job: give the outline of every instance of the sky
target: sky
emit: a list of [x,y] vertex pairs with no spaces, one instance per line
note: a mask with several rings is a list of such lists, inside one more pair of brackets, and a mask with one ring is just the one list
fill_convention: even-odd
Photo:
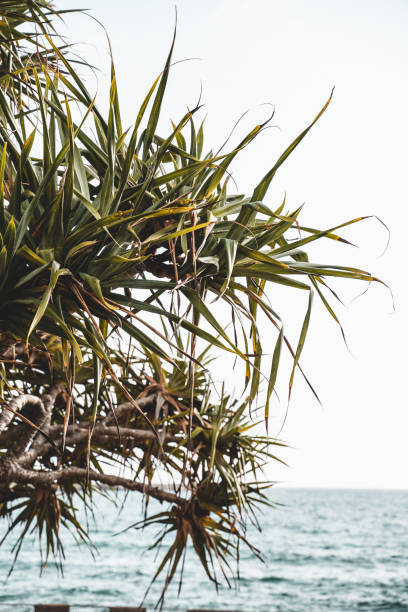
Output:
[[[362,285],[336,284],[346,306],[336,309],[347,335],[347,349],[335,323],[316,301],[308,340],[301,360],[322,401],[321,407],[298,376],[281,437],[292,447],[283,454],[290,467],[271,465],[267,475],[288,486],[329,487],[408,488],[408,406],[405,387],[408,301],[405,275],[407,212],[408,81],[405,74],[408,63],[408,3],[404,0],[250,0],[178,0],[177,5],[177,36],[174,61],[184,60],[173,67],[159,127],[163,132],[201,97],[206,117],[206,142],[209,149],[221,145],[243,113],[248,111],[232,136],[231,147],[255,125],[265,119],[274,107],[273,128],[264,132],[231,166],[239,193],[249,192],[293,139],[312,121],[335,87],[333,100],[325,114],[280,170],[267,194],[266,203],[278,206],[284,195],[291,211],[304,202],[303,221],[308,226],[327,228],[364,214],[374,216],[342,233],[360,248],[324,243],[312,249],[314,260],[361,267],[382,279],[393,292],[376,283],[361,298]],[[130,126],[146,93],[163,66],[171,43],[175,20],[175,2],[168,0],[59,0],[60,8],[84,8],[105,25],[111,40],[125,125]],[[102,103],[108,96],[109,60],[105,35],[98,23],[82,15],[67,15],[66,30],[72,41],[81,42],[76,49],[100,70],[93,84]],[[290,292],[272,295],[284,317],[289,335],[296,340],[305,303]],[[286,410],[285,382],[273,410],[271,433],[278,433]],[[225,365],[225,377],[233,387],[235,375]],[[386,253],[387,231],[377,217],[389,228],[391,237]]]

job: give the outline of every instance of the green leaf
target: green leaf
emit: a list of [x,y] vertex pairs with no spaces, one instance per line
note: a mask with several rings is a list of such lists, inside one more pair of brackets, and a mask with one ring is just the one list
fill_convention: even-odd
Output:
[[[303,139],[325,111],[332,100],[333,90],[328,100],[309,126],[296,138],[282,154],[274,165],[255,188],[252,196],[252,200],[257,201],[263,199],[273,178],[280,167]],[[244,227],[248,224],[253,216],[253,212],[248,209],[241,212],[237,220],[237,225],[232,228],[228,237],[238,239],[243,235]]]
[[3,241],[8,253],[9,260],[11,260],[12,256],[14,252],[16,240],[16,228],[13,216],[11,218],[6,229],[6,231],[3,237]]
[[118,315],[123,329],[142,346],[155,353],[167,361],[171,361],[168,356],[166,352],[153,340],[143,332],[128,321],[120,315]]
[[81,272],[80,275],[85,284],[103,305],[108,309],[112,309],[112,306],[107,303],[103,294],[101,287],[100,282],[98,278],[87,273]]
[[265,407],[265,420],[266,430],[268,431],[270,400],[273,391],[275,387],[280,360],[283,339],[284,335],[283,331],[283,327],[281,327],[275,346],[272,358],[271,370],[270,372],[267,391]]
[[186,297],[193,306],[210,324],[218,333],[230,346],[235,353],[245,360],[247,359],[234,343],[230,339],[222,326],[204,303],[197,292],[192,289],[185,287],[181,287],[180,290]]
[[293,383],[295,371],[298,364],[303,349],[309,326],[310,319],[313,299],[313,293],[310,289],[309,296],[308,305],[302,327],[296,351],[291,373],[289,383],[289,399],[291,394]]
[[64,275],[71,274],[69,270],[61,268],[59,264],[54,260],[52,263],[49,283],[46,290],[41,298],[40,302],[30,326],[27,334],[26,341],[27,345],[32,332],[34,331],[44,315],[47,309],[53,291],[57,283],[60,276]]
[[0,251],[0,287],[2,287],[6,278],[7,256],[7,250],[5,246],[3,246]]
[[174,47],[176,34],[176,30],[175,29],[172,43],[170,49],[164,69],[161,77],[160,82],[152,108],[143,141],[143,158],[145,161],[148,157],[150,148],[160,115],[161,107],[167,83],[171,63],[171,59]]
[[237,242],[233,240],[225,239],[224,238],[220,240],[221,249],[220,250],[220,269],[225,268],[224,277],[225,279],[221,287],[220,296],[225,292],[227,288],[231,278],[233,272],[235,260],[237,249]]
[[4,142],[0,163],[0,232],[4,232],[6,228],[5,222],[4,203],[4,176],[6,159],[7,151],[7,142]]
[[174,232],[167,233],[168,229],[169,228],[165,228],[151,235],[145,242],[147,244],[165,240],[166,241],[179,237],[198,230],[208,226],[212,221],[207,222],[185,228],[181,230]]
[[220,183],[225,174],[227,169],[237,154],[251,142],[262,128],[262,125],[257,125],[241,142],[235,149],[222,160],[218,167],[201,189],[196,197],[200,198],[204,198],[208,199],[209,197]]

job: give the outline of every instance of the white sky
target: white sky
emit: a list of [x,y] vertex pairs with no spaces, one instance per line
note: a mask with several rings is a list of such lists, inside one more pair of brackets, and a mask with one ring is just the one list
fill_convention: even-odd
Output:
[[[326,243],[314,249],[315,260],[366,268],[392,286],[396,309],[394,314],[388,291],[378,285],[371,287],[367,294],[351,303],[351,299],[365,288],[355,285],[340,288],[347,307],[336,307],[343,323],[352,355],[348,352],[332,319],[315,303],[313,322],[302,362],[322,400],[323,410],[298,376],[282,437],[294,448],[285,455],[291,470],[271,467],[270,476],[293,486],[408,487],[408,415],[405,385],[408,306],[405,275],[407,211],[408,80],[406,76],[408,4],[405,0],[206,0],[178,0],[178,38],[173,59],[201,58],[174,66],[163,111],[162,134],[168,131],[170,117],[175,121],[198,100],[202,82],[205,107],[207,149],[221,144],[242,112],[250,110],[236,132],[233,142],[268,115],[270,102],[277,108],[273,123],[280,128],[266,131],[232,167],[240,192],[249,192],[291,141],[317,114],[335,84],[335,95],[330,108],[281,169],[268,193],[267,203],[278,204],[286,191],[288,205],[292,210],[304,201],[303,223],[324,229],[360,215],[378,215],[391,229],[391,244],[384,257],[377,259],[386,242],[386,231],[372,219],[342,234],[359,244],[359,250]],[[59,0],[61,8],[86,7],[107,26],[113,47],[124,122],[130,126],[148,89],[163,66],[170,45],[174,21],[174,2],[169,0]],[[87,43],[77,48],[101,69],[98,90],[107,95],[108,60],[105,38],[96,23],[82,16],[67,17],[71,39]],[[275,296],[294,342],[300,329],[295,325],[306,305],[303,297],[289,291]],[[285,406],[284,398],[280,406],[275,404],[273,425],[278,432]],[[279,395],[286,397],[286,388],[282,383]]]

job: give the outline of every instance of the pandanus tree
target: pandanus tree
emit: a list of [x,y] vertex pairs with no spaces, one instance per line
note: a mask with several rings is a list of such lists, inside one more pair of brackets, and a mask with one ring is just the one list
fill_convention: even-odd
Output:
[[[307,128],[288,147],[247,197],[228,191],[231,162],[267,125],[257,125],[232,152],[215,154],[205,149],[203,123],[196,120],[200,107],[188,111],[165,137],[156,131],[171,65],[174,40],[163,70],[146,95],[131,129],[123,130],[113,62],[108,111],[102,114],[80,76],[77,65],[87,66],[56,33],[62,12],[44,0],[2,1],[0,5],[0,515],[10,521],[7,533],[17,533],[16,557],[27,533],[36,529],[46,555],[61,556],[63,527],[87,543],[87,529],[80,524],[77,508],[94,503],[94,492],[108,487],[140,492],[146,503],[153,497],[166,505],[158,515],[146,515],[143,523],[159,525],[171,542],[153,577],[165,571],[164,593],[190,541],[209,578],[218,585],[218,567],[228,582],[234,575],[232,563],[243,543],[259,553],[245,537],[247,520],[255,520],[256,506],[268,502],[262,467],[275,460],[280,441],[268,435],[269,407],[279,368],[281,350],[287,350],[293,361],[289,384],[289,395],[306,338],[315,293],[338,324],[327,282],[332,277],[375,281],[369,272],[340,265],[310,263],[305,248],[320,239],[348,242],[335,232],[361,219],[354,219],[324,231],[303,225],[299,209],[287,211],[285,202],[273,207],[267,197],[268,187],[280,167],[327,108],[330,99]],[[292,345],[267,293],[278,284],[309,299],[298,340]],[[227,392],[228,376],[221,388],[212,381],[210,360],[218,351],[235,355],[243,373],[243,394],[237,399]],[[254,433],[250,409],[263,384],[265,427],[262,436]],[[269,326],[265,355],[258,322]],[[157,475],[166,475],[167,486],[159,486]]]

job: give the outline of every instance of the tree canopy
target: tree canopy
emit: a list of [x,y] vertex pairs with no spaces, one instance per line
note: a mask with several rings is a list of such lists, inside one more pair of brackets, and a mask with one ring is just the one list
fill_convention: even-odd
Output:
[[[268,435],[269,408],[279,369],[281,350],[288,351],[293,361],[289,382],[289,397],[297,370],[302,375],[300,360],[308,329],[315,294],[338,325],[328,280],[333,277],[370,282],[378,280],[365,270],[326,263],[310,263],[306,249],[311,242],[325,239],[348,243],[336,231],[362,219],[354,219],[325,230],[302,225],[301,207],[289,212],[284,201],[273,207],[267,197],[268,188],[278,170],[324,112],[331,99],[258,182],[250,195],[239,195],[229,189],[230,166],[236,157],[268,124],[258,125],[229,153],[207,150],[204,138],[204,122],[196,121],[201,106],[192,107],[164,137],[157,129],[172,62],[174,39],[165,66],[148,91],[131,129],[123,129],[113,60],[107,114],[101,112],[81,73],[87,70],[86,57],[78,58],[57,31],[64,12],[44,0],[2,1],[0,12],[0,516],[9,520],[8,533],[16,534],[16,558],[27,533],[35,529],[43,546],[44,561],[51,554],[62,560],[64,527],[85,543],[89,541],[86,527],[79,522],[77,507],[94,505],[96,491],[120,487],[143,494],[147,512],[140,524],[155,524],[162,529],[154,545],[171,535],[170,545],[152,575],[153,580],[165,572],[163,595],[181,562],[189,540],[209,578],[217,584],[221,574],[230,583],[241,544],[261,555],[246,539],[245,523],[256,520],[256,507],[269,502],[265,490],[270,484],[261,471],[268,462],[279,461],[280,441]],[[292,345],[283,328],[284,313],[277,313],[268,295],[277,284],[309,300],[298,339]],[[224,351],[235,356],[242,371],[244,392],[240,398],[232,396],[228,374],[222,386],[213,383],[210,363],[213,355]],[[265,435],[254,434],[250,407],[264,386]],[[165,503],[159,515],[148,514],[149,498]]]

